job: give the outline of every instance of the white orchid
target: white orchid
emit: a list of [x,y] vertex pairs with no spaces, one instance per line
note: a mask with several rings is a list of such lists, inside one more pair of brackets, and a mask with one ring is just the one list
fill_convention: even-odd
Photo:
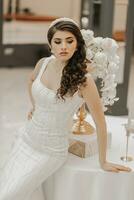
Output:
[[89,60],[91,60],[93,57],[94,56],[91,50],[92,49],[87,48],[86,54],[86,58]]
[[85,41],[86,46],[88,47],[89,46],[91,42],[94,37],[94,32],[90,30],[88,30],[82,29],[81,32]]
[[93,46],[98,49],[101,49],[102,44],[103,40],[103,38],[101,37],[95,37],[93,40]]
[[119,67],[119,57],[117,54],[118,45],[117,45],[116,41],[111,38],[95,37],[94,36],[94,32],[90,30],[86,30],[82,29],[81,32],[83,37],[85,41],[86,51],[86,58],[90,61],[92,66],[94,70],[91,72],[94,79],[100,78],[102,79],[101,84],[100,93],[101,91],[101,98],[102,104],[104,111],[106,111],[108,105],[113,105],[115,101],[117,101],[120,99],[116,97],[116,88],[117,84],[115,81],[115,74],[116,74]]
[[110,74],[115,74],[117,71],[119,67],[115,62],[110,62],[108,66],[108,70]]
[[94,62],[99,65],[101,65],[103,68],[103,64],[104,66],[106,62],[107,64],[107,57],[105,53],[101,52],[97,52],[94,57]]
[[102,42],[102,48],[103,50],[106,54],[110,53],[108,54],[113,55],[116,53],[118,46],[116,42],[114,42],[116,41],[110,38],[104,38]]

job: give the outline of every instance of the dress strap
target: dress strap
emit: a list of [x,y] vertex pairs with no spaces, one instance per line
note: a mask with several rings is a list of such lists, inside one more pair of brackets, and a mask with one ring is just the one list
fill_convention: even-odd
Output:
[[42,64],[39,72],[38,77],[40,79],[49,61],[50,60],[55,56],[51,55],[50,57],[45,58]]

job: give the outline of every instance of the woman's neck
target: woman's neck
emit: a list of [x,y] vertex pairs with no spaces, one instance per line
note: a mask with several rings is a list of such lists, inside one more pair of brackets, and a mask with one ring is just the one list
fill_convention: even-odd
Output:
[[66,61],[62,61],[56,58],[55,59],[54,61],[55,65],[55,71],[57,72],[61,72],[67,63]]

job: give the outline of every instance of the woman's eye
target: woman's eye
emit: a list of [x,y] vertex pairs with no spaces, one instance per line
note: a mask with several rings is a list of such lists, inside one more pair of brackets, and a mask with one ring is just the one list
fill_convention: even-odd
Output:
[[[61,41],[54,41],[55,44],[61,44]],[[65,42],[70,44],[73,43],[73,40],[69,40],[71,41],[69,41]]]
[[57,44],[60,44],[62,42],[58,41],[53,41]]
[[72,40],[68,41],[66,41],[70,44],[74,41]]

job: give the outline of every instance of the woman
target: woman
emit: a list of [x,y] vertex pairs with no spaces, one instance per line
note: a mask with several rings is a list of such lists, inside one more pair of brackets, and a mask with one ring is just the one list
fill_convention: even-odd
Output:
[[46,178],[52,174],[64,164],[67,158],[68,150],[68,138],[72,123],[73,115],[85,101],[96,124],[99,150],[99,159],[101,168],[107,171],[117,172],[122,171],[131,171],[131,169],[126,167],[108,162],[106,158],[106,145],[107,137],[106,124],[99,96],[94,81],[88,72],[85,60],[86,59],[85,44],[78,25],[71,19],[67,18],[61,18],[56,20],[50,25],[47,36],[50,48],[53,55],[49,57],[39,60],[30,78],[29,87],[29,91],[32,104],[32,109],[28,115],[28,121],[26,125],[25,130],[20,136],[13,149],[9,159],[6,165],[1,180],[0,195],[0,200],[24,200],[42,183],[46,180]]

